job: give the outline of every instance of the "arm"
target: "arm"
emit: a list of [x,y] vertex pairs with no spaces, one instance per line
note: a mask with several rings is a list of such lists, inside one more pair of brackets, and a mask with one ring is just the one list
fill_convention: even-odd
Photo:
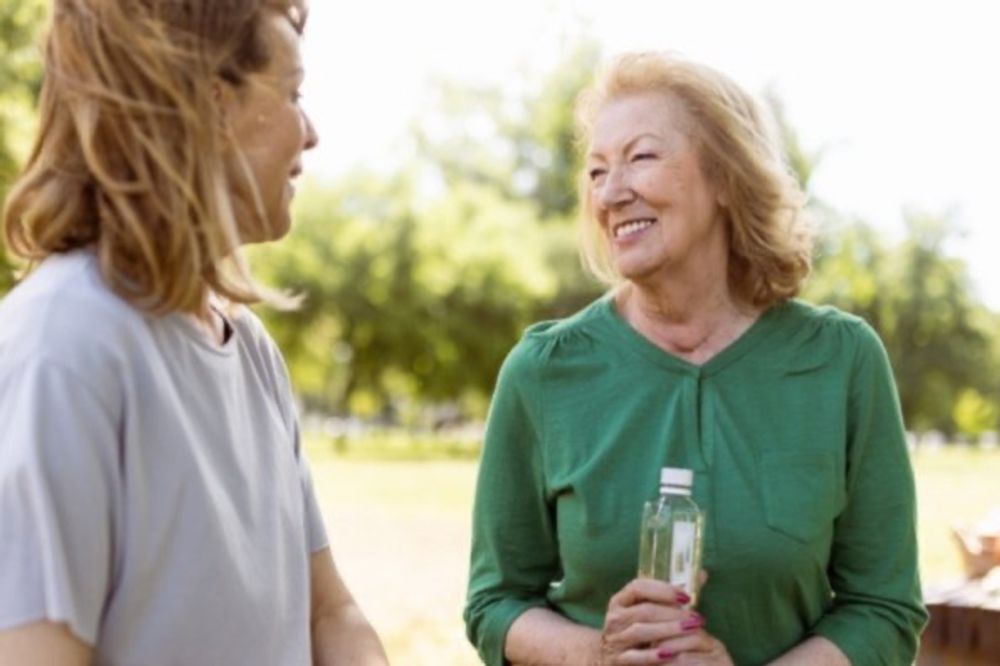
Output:
[[[116,416],[102,401],[102,392],[59,364],[38,357],[18,368],[3,368],[0,377],[0,515],[0,664],[16,663],[25,650],[52,657],[52,664],[81,652],[69,646],[96,645],[112,575],[114,531],[118,508],[114,501],[117,467],[118,434]],[[25,663],[43,663],[33,658]]]
[[7,666],[90,666],[92,659],[92,651],[90,647],[73,635],[65,625],[44,621],[40,621],[0,632],[0,664]]
[[662,664],[683,652],[697,653],[698,663],[731,665],[723,646],[701,630],[704,620],[690,609],[682,606],[691,599],[683,597],[678,589],[662,581],[639,578],[629,582],[610,599],[603,628],[599,631],[575,623],[547,609],[536,608],[526,611],[515,620],[509,631],[506,646],[507,656],[515,666],[652,666]]
[[832,609],[820,621],[812,632],[836,645],[854,666],[908,664],[915,660],[919,635],[928,617],[922,603],[917,563],[915,490],[901,416],[888,360],[880,342],[872,330],[864,325],[857,337],[858,348],[852,376],[849,403],[846,507],[836,521],[829,567],[830,582],[835,594]]
[[813,636],[800,644],[774,661],[770,662],[770,666],[851,666],[851,663],[843,652],[833,643],[827,639],[819,636]]
[[387,657],[375,632],[359,608],[337,571],[329,548],[325,548],[311,555],[311,631],[313,646],[313,663],[317,666],[329,666],[342,663],[356,664],[360,666],[388,665]]
[[[545,609],[548,586],[558,575],[559,559],[554,512],[546,497],[541,447],[543,438],[539,416],[544,411],[539,402],[543,398],[538,375],[539,362],[527,337],[512,352],[502,366],[490,410],[476,488],[473,522],[470,573],[464,618],[468,635],[486,666],[504,666],[510,649],[522,661],[533,663],[527,656],[532,645],[546,646],[550,640],[530,629],[537,614],[526,617],[528,632],[510,632],[511,627],[526,611]],[[541,615],[553,623],[552,613]]]
[[601,635],[599,631],[573,622],[550,610],[542,608],[532,608],[520,615],[511,625],[506,642],[506,656],[514,666],[588,666],[595,663],[601,644]]

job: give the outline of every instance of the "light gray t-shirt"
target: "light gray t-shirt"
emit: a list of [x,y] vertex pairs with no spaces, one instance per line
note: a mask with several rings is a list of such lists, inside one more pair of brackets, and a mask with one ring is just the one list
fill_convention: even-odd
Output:
[[43,619],[67,622],[74,633],[94,647],[99,666],[309,665],[309,556],[328,544],[299,440],[288,377],[280,355],[257,319],[246,309],[231,322],[234,331],[224,346],[212,345],[185,316],[148,317],[115,296],[102,281],[92,252],[80,251],[48,259],[0,303],[0,630]]

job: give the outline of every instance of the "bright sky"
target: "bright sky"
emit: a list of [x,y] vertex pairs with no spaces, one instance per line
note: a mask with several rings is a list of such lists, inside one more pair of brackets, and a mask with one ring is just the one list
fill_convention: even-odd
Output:
[[990,0],[855,0],[825,1],[733,0],[371,0],[349,3],[313,0],[304,50],[307,75],[304,101],[321,135],[321,146],[308,158],[307,167],[317,177],[335,177],[357,166],[374,169],[394,167],[410,120],[426,100],[432,77],[471,83],[514,84],[520,70],[547,71],[584,35],[597,39],[608,54],[637,49],[670,49],[719,68],[756,93],[771,85],[785,102],[787,115],[808,148],[827,148],[813,182],[814,193],[842,211],[853,212],[895,236],[901,232],[904,206],[933,212],[952,211],[966,236],[953,249],[968,262],[978,292],[991,307],[1000,310],[1000,93],[1000,43],[996,30],[1000,5]]

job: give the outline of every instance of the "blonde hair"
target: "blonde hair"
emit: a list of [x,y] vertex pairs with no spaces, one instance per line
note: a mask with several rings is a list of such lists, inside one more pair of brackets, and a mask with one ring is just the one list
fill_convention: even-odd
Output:
[[[593,86],[582,93],[577,104],[577,135],[584,147],[589,143],[597,114],[610,101],[631,95],[652,92],[663,93],[679,104],[690,122],[685,124],[696,143],[705,174],[719,190],[724,205],[729,241],[728,283],[731,291],[743,302],[762,307],[796,296],[811,267],[812,229],[802,209],[806,198],[789,170],[771,126],[755,100],[730,79],[715,70],[669,54],[644,52],[623,55],[612,61]],[[583,172],[578,183],[581,203],[581,256],[585,266],[596,276],[610,285],[621,281],[613,266],[605,236],[595,221],[589,194],[591,182]]]
[[[239,188],[248,189],[261,216],[256,187],[224,119],[216,98],[219,79],[240,87],[247,76],[266,67],[270,57],[263,35],[266,12],[284,13],[301,32],[306,12],[301,0],[54,0],[45,50],[45,72],[39,105],[40,127],[24,172],[9,193],[1,221],[7,246],[31,266],[50,255],[93,245],[104,277],[113,290],[135,306],[152,313],[198,310],[211,292],[230,302],[282,301],[281,296],[255,283],[239,250],[241,242],[231,194]],[[237,154],[242,173],[235,173],[226,151]]]

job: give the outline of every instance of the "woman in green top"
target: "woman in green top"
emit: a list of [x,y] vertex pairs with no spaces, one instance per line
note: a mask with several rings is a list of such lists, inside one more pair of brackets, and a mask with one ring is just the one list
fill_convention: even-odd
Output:
[[[754,100],[727,78],[704,66],[656,53],[619,57],[580,102],[579,119],[588,152],[581,186],[587,263],[614,286],[609,294],[569,319],[531,327],[503,365],[491,409],[476,496],[470,580],[465,618],[470,638],[487,664],[804,664],[911,664],[925,618],[917,571],[914,488],[891,371],[879,339],[863,321],[831,308],[817,308],[794,299],[810,267],[811,240],[801,213],[802,197]],[[707,514],[703,562],[710,575],[695,612],[682,592],[660,581],[636,579],[639,522],[643,501],[655,495],[662,466],[688,467],[695,472],[694,498]]]

